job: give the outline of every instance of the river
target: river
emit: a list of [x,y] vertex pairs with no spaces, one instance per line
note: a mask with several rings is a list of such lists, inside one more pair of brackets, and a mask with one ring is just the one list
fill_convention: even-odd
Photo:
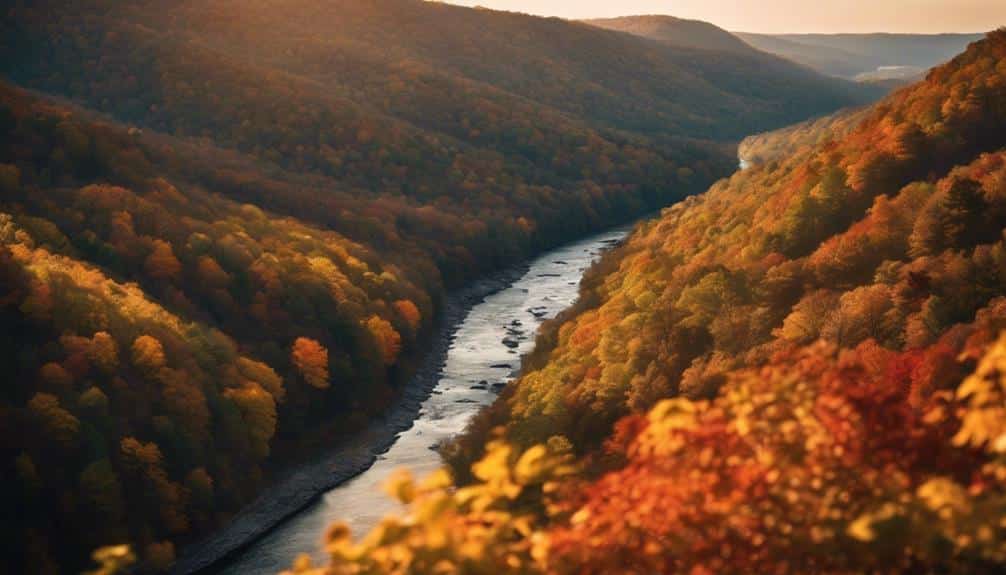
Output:
[[216,571],[230,575],[275,574],[288,567],[297,555],[308,552],[319,564],[326,560],[319,546],[326,526],[336,520],[346,520],[357,537],[366,532],[384,516],[399,510],[398,505],[382,492],[381,487],[393,470],[406,466],[419,478],[439,467],[441,462],[435,448],[443,441],[461,432],[473,415],[494,399],[502,385],[513,379],[519,369],[521,355],[531,350],[538,326],[572,304],[577,297],[579,280],[586,269],[601,252],[621,240],[631,228],[622,227],[551,251],[533,260],[521,278],[472,307],[455,332],[436,386],[422,405],[417,419],[368,470],[340,485],[245,549]]

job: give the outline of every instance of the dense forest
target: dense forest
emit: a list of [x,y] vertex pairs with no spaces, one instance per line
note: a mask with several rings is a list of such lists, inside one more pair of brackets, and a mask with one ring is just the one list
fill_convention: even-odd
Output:
[[1006,334],[1006,31],[1000,29],[928,75],[925,80],[859,113],[845,114],[808,128],[766,136],[763,143],[789,152],[743,171],[638,226],[630,238],[587,273],[577,305],[545,326],[519,380],[473,423],[466,436],[445,450],[450,468],[420,481],[404,473],[389,485],[391,494],[412,507],[406,516],[389,518],[360,540],[337,524],[326,535],[332,565],[314,570],[305,558],[292,567],[295,573],[978,573],[1000,573],[1006,564]]
[[0,534],[14,551],[4,559],[12,572],[78,572],[96,546],[129,542],[143,570],[162,570],[172,563],[179,547],[227,520],[277,475],[318,448],[358,430],[386,409],[419,360],[447,290],[556,244],[639,216],[705,189],[735,167],[735,142],[742,136],[869,100],[870,91],[778,61],[771,67],[751,66],[752,56],[669,46],[579,23],[406,0],[87,2],[28,1],[5,7],[0,27],[0,329],[2,507]]
[[[441,282],[432,255],[376,224],[370,233],[389,233],[387,247],[367,247],[340,234],[231,200],[163,169],[155,157],[165,152],[124,127],[90,122],[67,108],[44,103],[23,92],[4,86],[0,99],[3,121],[1,246],[3,337],[3,464],[13,483],[4,490],[4,533],[24,555],[10,557],[11,565],[24,564],[26,572],[49,572],[81,560],[97,544],[132,539],[152,564],[171,563],[171,538],[207,529],[252,496],[262,486],[264,463],[293,456],[306,428],[336,436],[360,426],[386,405],[400,376],[420,348],[416,341],[431,325]],[[346,204],[341,215],[367,220],[362,204]]]
[[830,115],[812,119],[770,132],[752,135],[742,140],[738,148],[738,156],[749,164],[764,164],[774,160],[781,160],[792,154],[797,154],[804,148],[817,146],[842,137],[856,127],[871,111],[867,108],[852,108],[840,110]]
[[[241,0],[192,0],[175,2],[92,0],[81,2],[27,2],[13,9],[4,26],[0,72],[21,85],[73,98],[120,119],[175,134],[199,137],[289,166],[338,176],[369,188],[388,186],[411,195],[462,154],[465,169],[480,185],[506,168],[531,172],[521,177],[534,184],[548,178],[580,178],[582,170],[626,169],[644,159],[608,154],[608,161],[597,167],[574,156],[612,145],[625,149],[639,140],[609,129],[671,141],[691,138],[732,140],[872,98],[872,92],[852,83],[825,77],[777,58],[775,66],[752,66],[757,51],[746,54],[668,46],[574,22],[410,0]],[[425,194],[448,193],[441,180]]]
[[[582,180],[566,190],[542,186],[504,197],[476,195],[450,203],[424,203],[389,194],[369,196],[332,180],[290,175],[220,149],[91,118],[86,112],[0,85],[0,230],[3,340],[0,367],[4,375],[2,414],[5,478],[3,531],[20,552],[10,563],[41,574],[81,564],[92,547],[129,540],[148,566],[159,570],[173,561],[174,544],[217,525],[262,489],[269,475],[311,448],[360,428],[385,409],[421,352],[448,280],[457,282],[588,229],[613,223],[699,189],[732,164],[730,157],[698,145],[677,157],[694,159],[685,182],[652,189]],[[575,209],[579,224],[558,217]]]

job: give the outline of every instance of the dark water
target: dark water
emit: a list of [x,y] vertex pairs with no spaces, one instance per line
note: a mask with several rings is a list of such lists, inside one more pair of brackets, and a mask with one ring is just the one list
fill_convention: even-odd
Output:
[[472,416],[495,398],[500,384],[510,381],[519,366],[519,356],[531,350],[536,330],[543,320],[553,317],[575,301],[581,275],[599,254],[625,236],[629,228],[621,228],[551,251],[531,262],[529,270],[521,279],[472,308],[456,333],[437,387],[424,404],[417,420],[369,470],[325,494],[321,499],[248,548],[221,571],[228,574],[273,574],[289,567],[296,555],[310,553],[319,564],[325,561],[319,544],[326,526],[336,520],[347,521],[356,536],[364,534],[384,516],[400,509],[380,488],[394,470],[406,466],[419,478],[440,467],[440,458],[433,448],[444,440],[461,432]]

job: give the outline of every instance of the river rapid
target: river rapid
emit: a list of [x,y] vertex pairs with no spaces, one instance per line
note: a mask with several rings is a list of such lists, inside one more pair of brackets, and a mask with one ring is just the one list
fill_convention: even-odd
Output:
[[474,305],[455,331],[436,385],[410,428],[398,435],[393,445],[366,471],[330,490],[320,498],[212,571],[229,575],[275,574],[288,567],[299,554],[308,553],[318,565],[326,560],[319,546],[326,526],[337,520],[347,521],[356,537],[364,534],[387,514],[399,511],[399,506],[382,491],[381,487],[395,469],[406,467],[420,478],[442,465],[435,447],[461,431],[479,410],[493,401],[501,388],[518,374],[521,355],[530,351],[539,325],[575,302],[582,274],[600,254],[623,239],[631,228],[621,227],[550,251],[530,262],[526,273],[511,284]]

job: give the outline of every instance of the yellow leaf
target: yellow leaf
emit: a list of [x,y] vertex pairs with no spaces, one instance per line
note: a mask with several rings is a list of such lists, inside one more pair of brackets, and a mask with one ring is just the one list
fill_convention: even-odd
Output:
[[523,453],[515,466],[515,478],[519,483],[526,484],[530,482],[538,476],[543,469],[548,453],[545,447],[541,445],[535,445]]
[[509,476],[508,462],[511,452],[511,448],[502,442],[490,442],[487,447],[487,453],[481,460],[472,465],[472,470],[474,475],[479,479],[486,482],[503,479]]

